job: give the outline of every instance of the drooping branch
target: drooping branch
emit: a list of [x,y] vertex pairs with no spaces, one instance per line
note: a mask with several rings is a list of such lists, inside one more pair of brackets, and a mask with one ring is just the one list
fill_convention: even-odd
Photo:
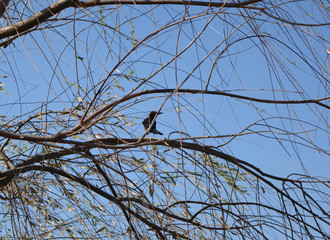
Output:
[[17,23],[0,29],[0,39],[12,36],[17,34],[18,35],[41,24],[43,22],[55,15],[68,8],[84,8],[97,6],[104,5],[116,5],[120,3],[122,5],[145,5],[164,4],[168,5],[172,4],[179,5],[190,5],[199,6],[214,7],[237,8],[243,8],[261,1],[262,0],[251,0],[240,3],[226,3],[195,1],[173,0],[133,0],[125,0],[121,1],[113,0],[92,0],[88,1],[70,0],[60,0],[30,17]]
[[[38,165],[31,166],[24,166],[14,169],[10,170],[14,176],[20,173],[25,173],[31,171],[39,171],[46,172],[63,177],[69,180],[80,184],[86,188],[101,196],[122,208],[128,211],[130,215],[135,217],[156,231],[166,230],[164,232],[175,233],[168,228],[163,226],[158,226],[139,214],[138,212],[133,210],[127,203],[125,206],[124,202],[133,202],[145,208],[155,211],[160,214],[182,222],[187,222],[191,224],[205,229],[228,230],[228,227],[213,227],[204,224],[198,221],[196,215],[208,208],[212,207],[217,208],[224,206],[233,205],[256,205],[284,214],[284,212],[278,210],[268,206],[260,204],[246,202],[232,203],[210,204],[204,202],[188,201],[184,202],[187,204],[191,203],[195,204],[206,205],[206,207],[204,207],[194,215],[189,218],[182,217],[178,215],[171,212],[169,207],[162,208],[159,206],[147,202],[140,198],[123,196],[113,196],[108,193],[100,188],[96,186],[87,180],[65,171],[61,169],[54,168],[49,166]],[[231,229],[239,229],[245,227],[231,227]],[[228,210],[222,209],[228,213],[231,214]],[[289,215],[291,218],[297,218],[293,216]],[[183,202],[176,202],[177,205]],[[159,232],[157,233],[160,235],[163,235]],[[300,219],[295,219],[298,221]],[[183,234],[182,237],[185,238]],[[253,227],[252,225],[249,227]]]
[[[224,96],[257,102],[271,104],[316,104],[328,109],[330,109],[330,106],[329,106],[321,102],[330,99],[330,97],[323,98],[319,99],[297,100],[277,100],[263,99],[251,97],[230,93],[223,91],[216,91],[188,89],[156,89],[154,90],[148,90],[127,95],[120,99],[111,103],[104,107],[98,110],[85,119],[80,123],[74,127],[64,132],[49,136],[43,136],[27,135],[21,134],[0,130],[0,136],[10,139],[22,140],[36,142],[63,142],[60,140],[68,137],[73,134],[77,134],[86,129],[85,127],[92,122],[92,121],[105,112],[111,110],[119,104],[124,102],[144,95],[160,93],[168,93],[172,94],[179,93],[204,94]],[[95,121],[92,125],[96,123]]]
[[[242,2],[238,2],[228,3],[227,1],[223,2],[215,2],[199,1],[195,1],[173,0],[147,0],[149,1],[143,0],[123,0],[119,2],[119,3],[123,5],[131,4],[140,5],[157,5],[161,4],[166,5],[184,5],[199,6],[214,7],[235,8],[243,8],[261,1],[262,0],[250,0]],[[118,1],[114,0],[91,0],[87,1],[77,1],[78,4],[82,7],[90,7],[102,5],[111,5],[118,4]]]
[[19,34],[32,28],[37,26],[46,20],[72,5],[72,0],[61,0],[57,2],[42,10],[31,17],[28,18],[17,23],[0,29],[0,39],[18,34]]
[[59,157],[79,152],[85,152],[93,148],[105,148],[122,149],[135,148],[148,145],[163,145],[180,149],[188,149],[202,152],[225,160],[235,165],[258,178],[285,198],[289,199],[292,203],[313,215],[313,217],[317,218],[327,223],[327,221],[319,216],[309,209],[290,197],[288,193],[282,191],[272,183],[269,179],[285,182],[296,182],[297,180],[279,177],[263,172],[252,164],[220,151],[211,147],[198,144],[172,140],[146,139],[142,141],[139,139],[126,139],[109,138],[105,139],[100,139],[84,142],[65,141],[65,143],[73,143],[75,146],[70,149],[60,151],[53,153],[47,153],[35,156],[17,165],[17,167],[0,173],[0,187],[3,187],[9,184],[15,177],[19,175],[19,168],[25,166],[30,166],[37,162],[39,162],[56,157]]
[[[160,231],[164,229],[156,225],[135,211],[132,210],[129,206],[124,204],[123,201],[128,201],[133,199],[123,197],[113,196],[99,188],[83,178],[70,174],[63,170],[48,166],[36,165],[32,166],[30,165],[28,166],[24,166],[11,170],[11,175],[17,175],[20,173],[31,171],[38,171],[49,172],[55,175],[61,176],[67,178],[65,179],[71,180],[80,184],[88,189],[89,189],[101,196],[116,204],[123,209],[127,211],[132,215],[154,230],[158,235],[162,235]],[[169,234],[174,232],[168,229]]]

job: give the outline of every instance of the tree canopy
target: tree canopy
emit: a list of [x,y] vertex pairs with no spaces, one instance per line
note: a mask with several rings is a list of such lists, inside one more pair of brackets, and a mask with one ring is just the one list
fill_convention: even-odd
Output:
[[[124,0],[120,1],[97,0],[19,1],[0,0],[0,15],[2,19],[0,30],[0,126],[0,232],[3,239],[239,239],[329,239],[329,123],[328,119],[329,101],[329,3],[325,1],[263,1],[259,0],[241,1]],[[150,134],[142,123],[152,110],[156,113],[157,128],[163,135]]]

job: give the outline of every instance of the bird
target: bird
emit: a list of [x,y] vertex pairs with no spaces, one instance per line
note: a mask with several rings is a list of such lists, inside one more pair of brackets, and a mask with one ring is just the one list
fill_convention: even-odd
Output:
[[[147,131],[149,129],[149,132],[147,133],[152,133],[162,135],[164,134],[156,130],[156,120],[153,120],[156,118],[157,114],[157,112],[155,111],[151,111],[149,115],[146,119],[144,119],[142,123],[143,125],[145,130]],[[163,113],[161,112],[159,112],[158,115]],[[150,127],[150,129],[148,128]]]

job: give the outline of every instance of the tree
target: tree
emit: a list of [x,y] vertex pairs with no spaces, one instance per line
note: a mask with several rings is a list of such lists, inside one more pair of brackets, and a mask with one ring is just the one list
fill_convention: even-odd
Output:
[[[326,175],[329,170],[326,160],[328,155],[329,65],[329,43],[326,36],[329,26],[329,7],[324,1],[227,1],[223,2],[135,0],[111,1],[106,0],[13,1],[2,1],[0,12],[2,18],[1,37],[1,123],[0,135],[1,170],[0,174],[1,200],[1,237],[5,239],[83,238],[152,239],[327,239],[329,224],[329,180]],[[157,127],[165,136],[160,138],[146,133],[141,123],[150,111],[163,112],[157,119]]]

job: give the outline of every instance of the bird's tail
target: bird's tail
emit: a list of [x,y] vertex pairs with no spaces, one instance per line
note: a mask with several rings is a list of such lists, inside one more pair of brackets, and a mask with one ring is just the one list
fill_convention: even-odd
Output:
[[160,132],[155,129],[153,132],[155,134],[163,135],[164,134]]

